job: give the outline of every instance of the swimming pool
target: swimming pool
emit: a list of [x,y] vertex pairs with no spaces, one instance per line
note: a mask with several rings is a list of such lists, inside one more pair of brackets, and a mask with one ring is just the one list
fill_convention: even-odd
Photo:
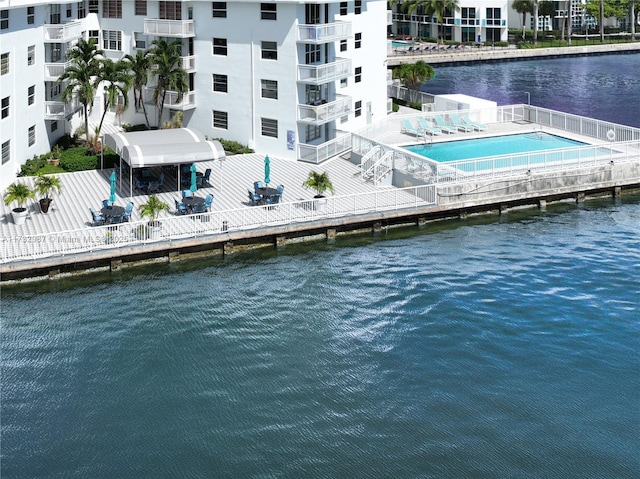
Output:
[[542,132],[535,132],[474,139],[459,140],[441,143],[412,145],[403,147],[414,153],[439,162],[446,162],[487,157],[567,148],[588,145],[585,143]]
[[392,40],[391,45],[393,48],[403,47],[407,47],[415,44],[415,42],[413,41],[393,41]]

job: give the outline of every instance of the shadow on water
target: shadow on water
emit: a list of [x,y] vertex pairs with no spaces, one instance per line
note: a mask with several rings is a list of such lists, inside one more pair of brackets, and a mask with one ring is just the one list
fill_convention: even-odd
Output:
[[224,257],[218,254],[186,259],[171,263],[161,262],[149,263],[126,267],[116,272],[103,271],[87,272],[76,275],[59,277],[54,280],[41,280],[3,285],[0,294],[6,297],[10,295],[26,299],[33,295],[76,289],[82,290],[115,283],[144,282],[160,278],[169,279],[193,272],[200,272],[205,275],[220,268],[239,268],[275,264],[289,257],[313,254],[322,254],[340,249],[359,248],[383,241],[400,241],[428,235],[435,235],[462,227],[479,227],[496,223],[528,223],[543,218],[558,216],[579,209],[590,209],[609,208],[615,205],[640,202],[640,193],[633,193],[617,198],[606,197],[598,198],[591,198],[584,202],[566,201],[548,204],[546,208],[528,207],[509,210],[500,214],[487,214],[433,221],[420,226],[405,226],[393,228],[385,228],[375,233],[361,233],[339,236],[329,241],[324,240],[290,243],[278,248],[264,247],[235,252]]

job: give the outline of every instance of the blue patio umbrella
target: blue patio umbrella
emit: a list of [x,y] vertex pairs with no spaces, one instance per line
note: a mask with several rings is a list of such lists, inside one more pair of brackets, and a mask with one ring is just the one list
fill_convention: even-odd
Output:
[[115,204],[116,200],[116,175],[115,171],[111,173],[110,180],[110,194],[109,201],[111,204]]
[[265,173],[264,182],[268,185],[270,182],[270,160],[268,156],[268,154],[265,158],[264,163]]
[[196,167],[195,163],[192,163],[190,168],[191,174],[191,181],[190,190],[193,192],[197,192]]

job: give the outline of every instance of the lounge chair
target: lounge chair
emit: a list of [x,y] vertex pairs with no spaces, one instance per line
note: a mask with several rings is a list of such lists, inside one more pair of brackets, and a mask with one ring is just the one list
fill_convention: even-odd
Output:
[[475,130],[480,131],[486,131],[488,127],[485,125],[481,123],[476,122],[467,117],[463,117],[462,120],[465,124],[471,127]]
[[466,124],[461,120],[457,114],[450,114],[449,116],[452,124],[459,130],[464,132],[468,132],[473,131],[473,127],[470,126]]
[[425,131],[425,132],[430,134],[433,135],[439,135],[441,134],[441,130],[429,124],[425,118],[421,117],[418,118],[419,127]]
[[420,137],[424,136],[424,131],[415,127],[408,119],[403,119],[402,122],[401,132],[404,133],[413,135],[417,137],[420,136]]
[[442,115],[438,115],[434,116],[434,122],[435,122],[437,127],[443,132],[449,133],[453,133],[457,132],[457,128],[453,126],[446,124]]

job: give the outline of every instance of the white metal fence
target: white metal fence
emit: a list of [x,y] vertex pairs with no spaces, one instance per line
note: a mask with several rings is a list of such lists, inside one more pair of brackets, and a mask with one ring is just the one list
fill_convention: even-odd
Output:
[[47,257],[97,251],[131,245],[139,245],[162,240],[175,240],[185,238],[198,238],[230,232],[308,222],[323,219],[354,216],[384,211],[397,211],[434,205],[436,201],[436,188],[432,185],[397,189],[391,189],[359,194],[329,197],[318,200],[309,200],[243,208],[192,215],[161,218],[161,229],[150,228],[147,221],[132,222],[42,234],[0,238],[0,262],[4,263],[17,260],[29,260]]

